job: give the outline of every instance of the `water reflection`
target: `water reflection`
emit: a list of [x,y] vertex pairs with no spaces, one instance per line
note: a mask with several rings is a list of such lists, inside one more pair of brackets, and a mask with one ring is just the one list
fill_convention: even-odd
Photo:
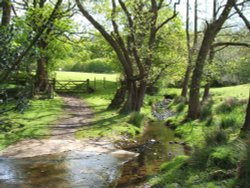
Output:
[[40,157],[21,159],[0,159],[0,187],[3,188],[17,187],[26,188],[32,187],[37,188],[68,188],[72,187],[77,188],[91,187],[92,188],[113,187],[115,181],[119,175],[119,169],[121,168],[123,161],[114,157],[107,153],[75,152],[69,152],[69,153],[54,155],[49,155]]
[[157,122],[158,123],[152,123],[146,127],[145,131],[143,136],[138,138],[137,142],[140,147],[131,149],[133,151],[140,151],[140,155],[136,158],[126,163],[123,168],[121,178],[119,179],[117,187],[121,188],[124,187],[129,188],[135,187],[139,183],[145,181],[149,177],[153,175],[158,171],[159,171],[160,165],[164,162],[171,160],[175,156],[184,154],[184,149],[180,144],[170,144],[169,141],[175,141],[178,143],[178,139],[174,137],[174,132],[165,126],[161,123]]
[[146,128],[143,136],[137,139],[137,144],[140,147],[132,147],[131,151],[140,152],[139,156],[128,162],[128,158],[114,157],[119,155],[114,155],[106,153],[84,151],[72,151],[63,153],[30,158],[18,159],[14,159],[0,158],[0,188],[83,188],[96,188],[117,187],[132,187],[145,180],[150,176],[156,173],[162,163],[171,159],[177,155],[184,154],[183,147],[179,144],[170,144],[169,141],[178,141],[174,136],[174,132],[163,125],[158,123],[153,123]]

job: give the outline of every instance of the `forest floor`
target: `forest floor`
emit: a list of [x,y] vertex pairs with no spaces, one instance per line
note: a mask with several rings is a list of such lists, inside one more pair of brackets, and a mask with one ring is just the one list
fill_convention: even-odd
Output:
[[93,118],[94,114],[91,110],[83,100],[77,97],[68,96],[64,95],[62,98],[64,102],[64,113],[63,117],[59,117],[57,122],[52,125],[51,135],[43,135],[47,138],[41,139],[26,139],[11,145],[5,149],[0,152],[0,156],[5,157],[21,158],[38,156],[58,153],[65,152],[73,150],[88,151],[105,152],[114,151],[114,148],[109,140],[99,139],[83,139],[79,140],[75,138],[75,134],[80,127],[86,126],[90,123]]

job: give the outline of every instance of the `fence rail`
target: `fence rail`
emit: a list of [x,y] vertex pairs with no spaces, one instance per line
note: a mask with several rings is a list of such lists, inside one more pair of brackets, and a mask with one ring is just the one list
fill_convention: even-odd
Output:
[[54,80],[56,79],[52,80],[52,83],[54,91],[61,93],[75,93],[90,92],[91,90],[90,84],[88,79],[84,81],[76,80]]
[[[98,79],[94,78],[93,80],[86,79],[86,80],[66,80],[49,79],[48,82],[48,90],[54,91],[58,93],[89,93],[94,91],[98,89],[106,89],[112,86],[113,87],[118,87],[120,83],[118,79],[115,81],[107,81],[105,77],[102,78],[104,79]],[[19,79],[12,79],[8,81],[8,84],[11,84],[19,86],[24,86],[28,84],[35,86],[35,79],[31,80],[33,79],[17,78]]]

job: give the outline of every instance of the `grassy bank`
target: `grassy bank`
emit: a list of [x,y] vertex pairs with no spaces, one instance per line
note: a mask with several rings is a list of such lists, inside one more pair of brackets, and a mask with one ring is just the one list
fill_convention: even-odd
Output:
[[[205,187],[218,188],[224,187],[226,188],[238,186],[243,187],[248,187],[247,182],[249,182],[249,173],[244,175],[243,178],[238,178],[239,170],[239,164],[243,161],[250,161],[250,157],[246,157],[247,150],[243,140],[239,139],[240,128],[242,127],[244,121],[247,101],[249,92],[249,85],[240,85],[240,86],[217,88],[212,89],[211,92],[212,98],[202,105],[201,113],[201,117],[199,120],[191,121],[183,121],[187,113],[187,105],[180,98],[175,100],[170,106],[177,114],[176,116],[168,119],[167,124],[175,128],[175,134],[183,139],[193,148],[191,156],[180,156],[174,159],[173,161],[163,164],[161,173],[150,181],[150,184],[154,185],[172,187],[188,187],[201,188]],[[176,89],[167,91],[171,93],[180,93]]]
[[16,111],[12,111],[0,116],[0,122],[4,122],[0,127],[0,150],[4,148],[13,143],[26,138],[36,138],[48,135],[51,126],[58,118],[63,112],[62,108],[63,102],[59,97],[54,98],[56,99],[50,100],[31,100],[29,103],[29,108],[22,113]]
[[[88,104],[93,111],[95,115],[93,121],[89,126],[82,129],[78,131],[77,136],[79,138],[98,138],[103,137],[115,140],[122,137],[131,138],[138,134],[141,130],[141,122],[137,123],[137,125],[131,123],[131,119],[133,115],[129,116],[123,115],[118,114],[118,112],[114,110],[106,110],[112,99],[116,91],[116,87],[115,83],[110,83],[106,89],[97,90],[95,93],[82,95],[82,97]],[[141,121],[143,120],[138,120]]]

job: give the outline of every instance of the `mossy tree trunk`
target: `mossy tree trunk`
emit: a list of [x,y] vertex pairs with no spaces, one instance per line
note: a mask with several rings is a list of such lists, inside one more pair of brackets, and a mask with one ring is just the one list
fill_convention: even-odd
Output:
[[193,57],[198,41],[198,4],[197,0],[195,0],[194,5],[194,36],[192,48],[191,45],[190,35],[189,28],[189,19],[190,15],[189,14],[190,2],[191,1],[187,0],[186,5],[186,37],[187,41],[188,57],[188,63],[185,74],[182,86],[181,96],[187,99],[189,83],[190,81],[190,77],[192,70],[193,66],[192,65]]
[[122,81],[121,80],[121,84],[120,88],[118,88],[114,97],[107,109],[109,110],[116,109],[120,108],[123,103],[124,103],[127,89],[126,84],[126,82]]
[[[44,92],[47,91],[49,82],[48,65],[48,57],[45,56],[47,55],[41,54],[38,60],[37,61],[36,79],[36,91],[40,92]],[[43,51],[45,51],[46,50],[48,46],[47,42],[42,39],[41,39],[38,44],[38,47]]]
[[215,38],[217,34],[220,30],[222,26],[227,19],[232,8],[236,3],[236,0],[228,0],[221,14],[218,18],[218,19],[207,25],[201,46],[198,55],[192,77],[191,85],[190,89],[189,102],[188,116],[186,116],[190,119],[195,119],[199,118],[200,110],[200,93],[199,95],[200,89],[201,81],[203,73],[203,69],[205,64],[208,53]]
[[244,134],[245,133],[250,132],[250,93],[249,91],[249,96],[247,108],[246,112],[245,121],[241,130]]
[[11,16],[11,1],[9,0],[3,0],[2,3],[2,18],[1,25],[4,26],[8,26],[10,24]]

